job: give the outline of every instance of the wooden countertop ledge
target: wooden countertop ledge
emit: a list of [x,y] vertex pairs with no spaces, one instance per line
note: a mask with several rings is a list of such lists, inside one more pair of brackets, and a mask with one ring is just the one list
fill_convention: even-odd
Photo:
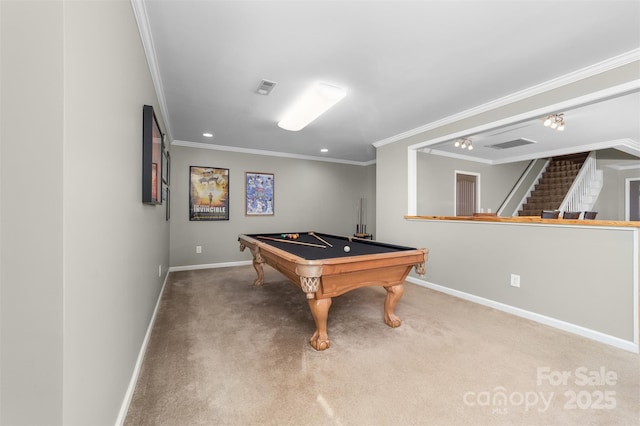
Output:
[[631,227],[640,228],[640,221],[621,221],[597,220],[551,219],[543,219],[537,216],[504,217],[490,216],[404,216],[405,219],[412,220],[432,220],[455,221],[485,222],[510,223],[540,224],[557,225],[601,226],[606,227]]

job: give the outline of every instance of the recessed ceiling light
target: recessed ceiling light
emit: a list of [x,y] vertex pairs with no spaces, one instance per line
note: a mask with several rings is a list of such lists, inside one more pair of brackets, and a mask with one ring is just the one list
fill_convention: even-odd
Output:
[[215,135],[212,134],[214,133],[206,132],[202,134],[204,137],[211,138]]
[[323,153],[327,153],[328,151],[328,149],[326,148],[322,148],[320,151]]

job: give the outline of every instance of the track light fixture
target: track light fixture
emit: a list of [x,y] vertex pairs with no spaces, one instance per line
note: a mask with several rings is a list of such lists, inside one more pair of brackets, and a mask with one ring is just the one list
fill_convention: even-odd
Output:
[[458,139],[454,142],[454,146],[457,147],[464,149],[473,150],[473,147],[471,139],[467,138],[460,138],[462,139]]
[[563,131],[565,127],[564,117],[564,113],[560,113],[556,114],[552,114],[547,116],[543,124],[546,126],[559,131]]

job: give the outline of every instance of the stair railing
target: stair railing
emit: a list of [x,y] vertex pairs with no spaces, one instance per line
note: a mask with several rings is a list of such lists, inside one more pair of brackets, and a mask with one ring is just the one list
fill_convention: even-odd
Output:
[[509,192],[507,197],[505,199],[501,204],[497,211],[497,216],[501,216],[506,206],[511,200],[513,196],[516,191],[520,186],[532,168],[535,163],[535,160],[531,160],[529,164],[522,173],[521,175]]
[[596,179],[596,164],[595,151],[592,151],[584,162],[581,168],[559,208],[560,211],[582,211],[585,198],[590,195],[591,186]]
[[[541,178],[550,163],[550,159],[540,159],[536,160],[532,160],[510,192],[509,194],[498,210],[497,215],[502,217],[508,205],[512,206],[513,211],[507,212],[506,216],[517,216],[519,210],[521,210],[527,199]],[[544,161],[544,163],[539,169],[533,179],[527,179],[537,161]],[[512,202],[513,197],[519,192],[523,194],[521,198],[514,208]],[[523,189],[523,185],[528,185],[527,189]],[[520,191],[521,187],[523,191]]]

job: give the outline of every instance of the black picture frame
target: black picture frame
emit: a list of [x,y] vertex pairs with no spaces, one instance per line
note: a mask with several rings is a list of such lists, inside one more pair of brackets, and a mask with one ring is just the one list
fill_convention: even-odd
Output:
[[162,204],[162,186],[163,166],[162,162],[163,140],[163,134],[155,114],[152,106],[148,105],[144,105],[143,110],[142,165],[142,202],[146,204]]
[[189,182],[189,221],[210,221],[229,220],[229,169],[225,168],[194,166],[190,166],[189,171],[190,175]]

